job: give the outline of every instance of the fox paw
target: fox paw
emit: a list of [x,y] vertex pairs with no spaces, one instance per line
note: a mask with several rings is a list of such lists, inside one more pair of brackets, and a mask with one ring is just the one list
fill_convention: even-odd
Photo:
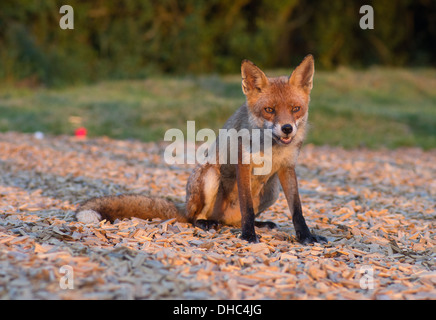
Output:
[[305,245],[317,242],[320,243],[326,243],[329,241],[324,237],[310,233],[306,235],[297,234],[298,243],[299,242],[304,245]]
[[241,239],[244,240],[245,240],[251,243],[259,243],[259,238],[255,233],[253,234],[249,233],[251,234],[243,234],[245,233],[241,234]]
[[195,226],[207,231],[208,230],[213,229],[217,230],[220,226],[220,224],[219,222],[215,220],[210,220],[200,219],[195,221]]
[[255,221],[255,226],[260,228],[264,228],[273,229],[278,228],[277,224],[273,222],[269,221]]

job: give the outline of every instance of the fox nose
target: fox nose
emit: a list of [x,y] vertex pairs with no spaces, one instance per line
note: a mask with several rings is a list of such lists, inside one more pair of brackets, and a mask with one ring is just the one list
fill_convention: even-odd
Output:
[[286,124],[281,127],[282,132],[286,134],[290,134],[293,130],[293,128],[291,124]]

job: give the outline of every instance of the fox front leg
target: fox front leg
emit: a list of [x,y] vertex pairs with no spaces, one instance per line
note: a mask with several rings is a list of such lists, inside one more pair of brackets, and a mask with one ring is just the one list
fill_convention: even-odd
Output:
[[297,238],[298,241],[303,244],[307,244],[317,242],[327,242],[327,239],[324,237],[316,235],[311,233],[307,225],[303,216],[300,198],[299,196],[297,179],[294,167],[287,167],[279,170],[279,178],[288,203],[288,205],[292,215],[292,219]]
[[250,165],[246,164],[241,164],[241,160],[237,166],[236,174],[238,191],[238,192],[241,215],[241,226],[242,230],[241,239],[246,240],[250,242],[255,243],[260,242],[255,232],[255,214],[254,210],[252,197],[251,192],[251,170]]

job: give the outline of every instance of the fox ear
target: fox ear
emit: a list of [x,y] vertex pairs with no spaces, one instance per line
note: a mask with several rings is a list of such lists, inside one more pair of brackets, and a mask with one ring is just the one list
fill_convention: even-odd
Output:
[[267,87],[269,83],[267,78],[265,74],[252,62],[248,60],[243,60],[241,66],[242,83],[242,87],[243,93],[247,96],[256,93],[261,92]]
[[303,88],[309,94],[313,86],[313,78],[315,69],[314,66],[314,60],[313,56],[309,54],[303,60],[300,64],[292,73],[289,79],[289,84],[297,86]]

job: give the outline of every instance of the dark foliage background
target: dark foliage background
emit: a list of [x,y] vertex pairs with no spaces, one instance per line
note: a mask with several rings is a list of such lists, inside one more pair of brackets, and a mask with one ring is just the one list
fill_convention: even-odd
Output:
[[[343,0],[325,1],[303,0],[183,0],[154,0],[146,1],[126,0],[68,1],[74,9],[74,30],[63,30],[58,26],[61,15],[58,10],[66,1],[48,0],[1,0],[0,5],[0,78],[10,82],[26,80],[49,86],[116,78],[142,78],[152,73],[237,73],[242,58],[249,58],[264,68],[288,68],[308,53],[315,54],[318,68],[332,69],[339,65],[345,65],[357,68],[373,65],[412,66],[436,65],[436,0],[371,0],[357,1]],[[375,16],[375,30],[362,30],[359,26],[359,7],[364,4],[373,5]]]

